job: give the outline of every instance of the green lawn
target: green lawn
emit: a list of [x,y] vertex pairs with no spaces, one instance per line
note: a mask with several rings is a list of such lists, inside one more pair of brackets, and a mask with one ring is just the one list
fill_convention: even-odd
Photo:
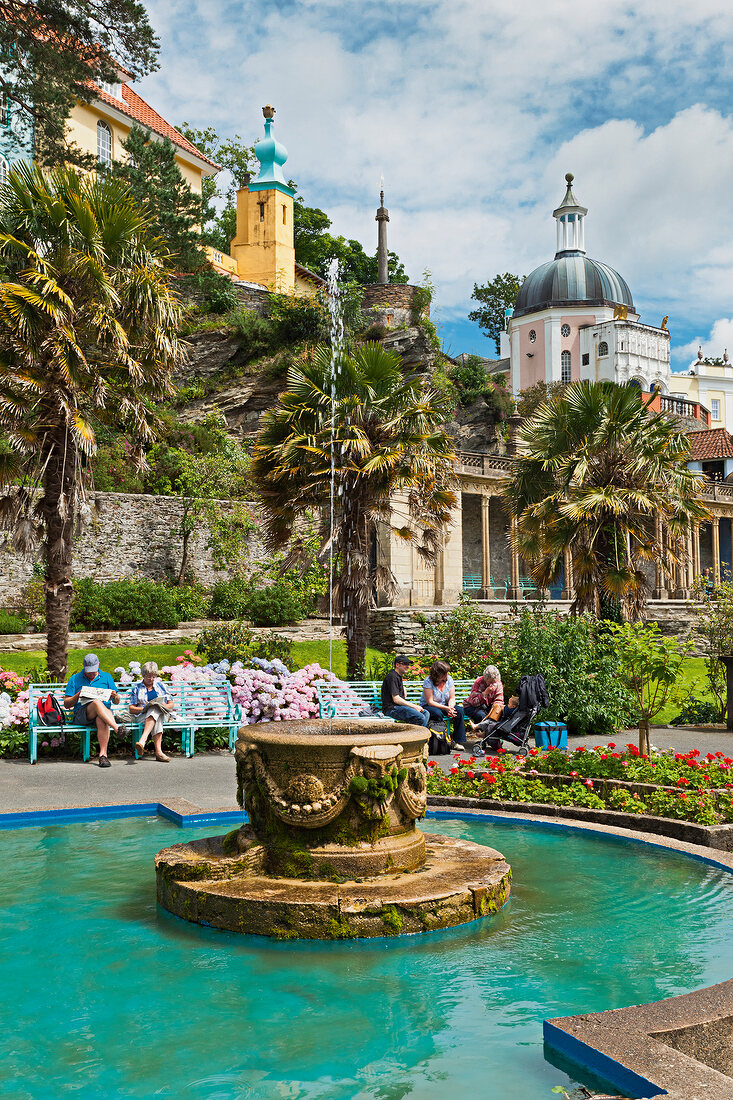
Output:
[[[112,673],[117,666],[126,666],[131,660],[154,661],[160,666],[175,663],[175,658],[190,648],[195,649],[195,641],[185,641],[172,645],[155,645],[140,647],[97,648],[93,651],[99,656],[101,669]],[[317,661],[323,668],[328,668],[329,656],[329,641],[305,641],[293,643],[293,670]],[[25,674],[30,668],[45,668],[45,651],[40,651],[0,653],[0,668]],[[335,640],[333,647],[333,671],[340,677],[346,677],[346,648],[343,640]],[[69,651],[69,668],[71,674],[81,668],[84,655],[89,649]],[[367,662],[378,659],[384,656],[378,650],[367,649]]]
[[[153,645],[145,647],[96,648],[102,669],[111,672],[120,665],[125,666],[134,658],[140,661],[153,660],[160,666],[175,663],[175,658],[189,648],[194,648],[194,641],[167,645]],[[317,661],[324,668],[329,668],[329,642],[319,641],[293,642],[293,670]],[[705,661],[701,658],[688,658],[683,665],[682,686],[683,692],[693,688],[695,694],[703,698],[709,698],[705,673]],[[41,668],[45,666],[45,652],[40,651],[0,653],[0,668],[25,673],[34,666]],[[343,640],[335,640],[333,646],[333,670],[338,677],[344,678],[346,674],[346,648]],[[654,725],[665,725],[680,712],[680,703],[673,703],[665,708],[654,720]],[[83,656],[89,650],[72,650],[69,656],[69,672],[78,671],[82,665]],[[369,648],[367,652],[367,669],[371,661],[376,661],[384,656],[380,651]]]

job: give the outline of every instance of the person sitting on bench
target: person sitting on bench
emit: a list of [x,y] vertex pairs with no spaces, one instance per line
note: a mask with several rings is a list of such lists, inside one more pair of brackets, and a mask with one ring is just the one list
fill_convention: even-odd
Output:
[[387,716],[397,721],[415,725],[426,726],[431,718],[428,709],[406,701],[403,675],[409,667],[410,659],[404,655],[399,655],[395,658],[394,667],[384,678],[381,688],[382,711]]
[[437,720],[443,730],[445,717],[452,719],[452,747],[459,752],[466,749],[466,738],[464,726],[464,714],[463,707],[455,703],[455,687],[448,664],[442,661],[436,661],[430,668],[428,677],[424,680],[421,701],[421,706],[428,711],[432,719]]
[[490,718],[496,720],[500,717],[504,703],[503,687],[499,671],[496,666],[488,665],[480,677],[474,682],[469,695],[463,704],[465,717],[470,720],[469,727],[474,728],[472,722],[478,723]]
[[96,728],[99,745],[99,768],[111,767],[107,754],[109,738],[112,730],[126,737],[127,729],[119,724],[111,709],[102,699],[79,699],[85,687],[98,689],[105,694],[109,691],[109,701],[117,704],[121,701],[114,681],[109,673],[100,670],[98,657],[91,653],[84,656],[83,669],[70,677],[66,688],[63,706],[68,709],[74,706],[72,724]]

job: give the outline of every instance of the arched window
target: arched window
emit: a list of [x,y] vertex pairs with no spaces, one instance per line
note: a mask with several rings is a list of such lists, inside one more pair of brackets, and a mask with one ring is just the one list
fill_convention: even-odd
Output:
[[601,341],[598,346],[598,357],[607,356],[609,351],[608,344],[606,341]]
[[106,169],[111,168],[113,156],[113,142],[111,129],[104,121],[98,121],[97,126],[97,159],[100,168]]
[[8,178],[9,168],[7,160],[2,156],[0,156],[0,185],[6,183]]
[[561,353],[561,382],[565,384],[571,382],[571,354],[568,350]]

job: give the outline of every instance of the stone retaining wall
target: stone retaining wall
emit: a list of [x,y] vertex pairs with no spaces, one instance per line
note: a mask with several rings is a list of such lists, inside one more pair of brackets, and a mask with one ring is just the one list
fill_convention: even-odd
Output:
[[[92,520],[81,528],[74,541],[73,567],[74,577],[92,577],[100,582],[131,576],[141,576],[157,581],[177,574],[181,559],[181,539],[177,532],[180,522],[182,506],[180,498],[140,494],[96,493],[92,499]],[[33,561],[15,551],[7,535],[0,535],[0,575],[4,579],[0,606],[12,606],[20,601],[24,588],[33,575]],[[203,521],[192,538],[190,561],[196,580],[208,585],[228,575],[227,571],[217,569],[208,545],[209,530]],[[247,539],[247,556],[251,565],[265,562],[267,558],[258,532],[254,531]],[[233,506],[230,501],[219,502],[225,511]]]
[[[428,622],[444,619],[457,605],[441,607],[389,607],[375,608],[370,611],[369,628],[370,645],[387,653],[412,652],[423,624],[418,620],[422,617]],[[658,623],[662,633],[669,636],[684,637],[691,629],[694,622],[691,601],[675,600],[658,600],[648,602],[647,621]],[[499,623],[507,621],[512,614],[513,602],[495,600],[491,601],[476,601],[484,612]],[[552,600],[545,605],[548,609],[566,616],[569,612],[571,605],[569,601]]]

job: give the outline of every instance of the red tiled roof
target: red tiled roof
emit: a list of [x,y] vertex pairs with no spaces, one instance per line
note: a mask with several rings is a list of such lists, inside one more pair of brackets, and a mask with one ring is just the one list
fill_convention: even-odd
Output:
[[212,161],[202,153],[148,104],[127,84],[121,84],[122,100],[117,99],[95,85],[94,90],[96,97],[103,102],[115,108],[141,124],[142,126],[168,138],[181,149],[201,159],[218,171],[221,170],[219,165]]
[[711,460],[729,457],[733,457],[733,438],[723,427],[704,431],[688,433],[691,447],[691,460],[696,461]]

